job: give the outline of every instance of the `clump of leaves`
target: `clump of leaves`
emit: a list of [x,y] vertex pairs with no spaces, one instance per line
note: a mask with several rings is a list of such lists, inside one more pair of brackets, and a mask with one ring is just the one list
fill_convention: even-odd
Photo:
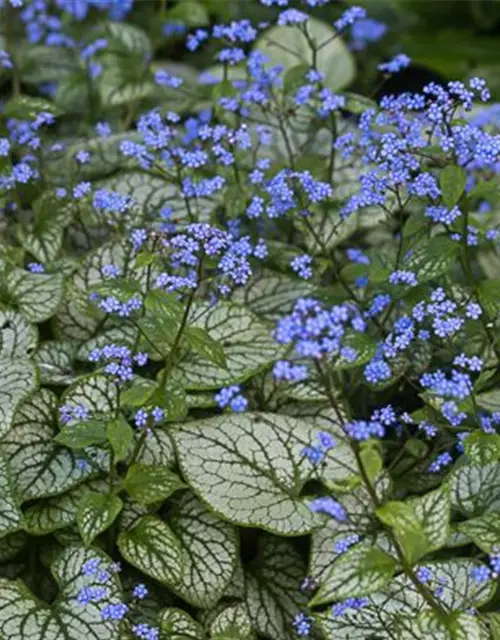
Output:
[[[244,17],[222,25],[221,2],[158,3],[68,2],[2,4],[1,86],[9,95],[0,114],[0,196],[3,209],[0,272],[0,637],[81,640],[88,637],[105,639],[280,640],[312,634],[327,638],[487,638],[499,635],[496,583],[500,571],[498,389],[498,161],[500,150],[493,109],[470,117],[472,104],[490,99],[484,80],[427,86],[422,94],[387,97],[379,104],[345,90],[355,78],[355,59],[343,40],[372,42],[385,32],[355,6],[328,23],[304,12],[327,2],[305,0],[303,11],[266,0],[254,22]],[[163,60],[184,42],[204,69]],[[383,79],[410,64],[402,53],[378,66]]]

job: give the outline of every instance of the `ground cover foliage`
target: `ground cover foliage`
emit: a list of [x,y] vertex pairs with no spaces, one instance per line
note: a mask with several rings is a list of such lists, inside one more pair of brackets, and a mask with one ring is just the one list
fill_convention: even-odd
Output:
[[[0,119],[0,638],[7,640],[239,640],[313,638],[356,640],[398,639],[475,640],[500,637],[497,586],[500,569],[500,383],[498,219],[500,138],[487,84],[478,76],[378,100],[355,92],[358,56],[387,30],[362,9],[313,0],[292,6],[285,0],[248,3],[236,18],[230,4],[212,1],[146,2],[11,0],[1,3],[0,82],[4,97]],[[383,83],[408,67],[410,59],[398,50],[393,58],[373,61],[372,77]]]

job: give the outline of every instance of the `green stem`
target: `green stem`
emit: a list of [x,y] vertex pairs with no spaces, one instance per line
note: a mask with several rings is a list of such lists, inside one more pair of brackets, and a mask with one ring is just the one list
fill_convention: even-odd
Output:
[[[385,526],[384,528],[389,538],[394,547],[399,562],[404,572],[411,581],[418,592],[434,612],[442,619],[447,617],[447,613],[441,603],[437,600],[432,592],[419,581],[413,569],[406,559],[405,554],[391,528]],[[355,442],[348,438],[347,440],[356,460],[362,480],[375,509],[379,508],[382,504],[373,485],[367,473],[360,455],[359,450]],[[330,384],[326,380],[326,376],[319,362],[316,362],[316,366],[321,375],[326,395],[333,410],[340,416],[341,412],[336,399],[334,395]]]

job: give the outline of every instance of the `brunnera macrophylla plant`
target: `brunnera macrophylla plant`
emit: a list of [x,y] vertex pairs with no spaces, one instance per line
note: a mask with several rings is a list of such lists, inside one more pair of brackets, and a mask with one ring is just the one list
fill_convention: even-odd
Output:
[[[309,15],[329,4],[326,0],[305,0],[299,10],[283,0],[262,0],[259,23],[240,16],[224,23],[211,2],[162,3],[146,2],[11,0],[2,3],[1,87],[6,97],[0,112],[1,279],[0,288],[0,638],[11,640],[181,640],[288,640],[297,636],[352,640],[396,639],[483,640],[500,637],[497,586],[500,569],[500,384],[498,222],[500,138],[495,132],[496,111],[486,106],[490,94],[482,79],[427,85],[421,93],[385,97],[378,103],[346,91],[356,72],[353,52],[384,35],[386,29],[355,6],[341,14],[332,5],[330,22]],[[163,60],[164,50],[185,43],[187,57],[208,51],[202,68]],[[378,65],[383,78],[409,65],[409,58],[400,53]]]

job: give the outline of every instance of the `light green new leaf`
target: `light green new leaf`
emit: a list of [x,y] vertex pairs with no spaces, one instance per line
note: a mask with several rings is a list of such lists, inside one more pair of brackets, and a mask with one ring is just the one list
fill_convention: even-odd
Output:
[[91,545],[95,538],[104,531],[109,528],[119,514],[123,506],[121,499],[117,496],[112,494],[107,494],[89,493],[80,502],[76,518],[79,531],[84,542],[87,546]]
[[301,558],[292,545],[287,541],[274,538],[267,538],[262,540],[257,558],[249,568],[245,576],[245,593],[244,598],[248,613],[253,629],[260,635],[273,640],[291,640],[296,637],[293,631],[292,623],[297,612],[306,609],[307,598],[297,587],[305,574],[305,567]]
[[19,505],[18,497],[16,494],[15,489],[6,460],[0,456],[0,538],[10,533],[17,531],[22,528],[23,518]]
[[21,500],[25,501],[63,493],[86,479],[91,473],[90,465],[79,465],[79,457],[70,450],[58,446],[54,440],[57,430],[55,425],[57,406],[57,397],[51,392],[43,388],[20,405],[16,411],[11,429],[0,441],[0,453],[8,460],[14,484]]
[[61,273],[49,274],[37,274],[25,271],[19,268],[14,268],[6,277],[6,288],[13,301],[28,320],[39,323],[46,320],[55,314],[62,301],[64,290],[64,277]]
[[195,319],[191,326],[205,329],[213,340],[221,343],[228,367],[212,366],[205,359],[195,355],[188,356],[178,365],[183,383],[189,389],[214,389],[244,381],[267,366],[283,353],[283,348],[274,341],[269,330],[247,309],[234,304],[222,303],[212,306],[207,303],[199,303],[193,308],[192,318]]
[[123,390],[120,397],[121,406],[138,407],[143,406],[150,399],[157,387],[156,383],[152,380],[141,378],[135,376],[131,386],[127,389]]
[[387,584],[394,574],[395,568],[395,561],[379,548],[365,543],[361,543],[351,548],[335,560],[331,568],[311,602],[312,607],[337,600],[341,600],[351,597],[361,597],[380,590]]
[[246,413],[239,415],[225,415],[211,419],[184,424],[172,433],[177,450],[179,461],[184,477],[196,493],[218,514],[236,524],[260,527],[281,535],[300,535],[310,532],[319,521],[299,495],[309,470],[300,451],[311,441],[311,424],[279,415]]
[[164,501],[176,491],[186,487],[177,474],[164,467],[147,465],[140,463],[135,463],[129,468],[126,476],[123,482],[123,486],[133,500],[145,505],[152,504]]
[[177,586],[181,582],[183,571],[183,562],[182,549],[179,541],[165,522],[155,516],[143,516],[131,530],[121,533],[118,539],[118,546],[123,557],[131,564],[147,575],[163,584],[172,588]]
[[449,209],[453,208],[458,202],[464,191],[466,184],[467,174],[464,168],[456,165],[447,165],[441,172],[439,178],[439,182],[444,203]]
[[18,359],[14,360],[6,360],[0,359],[0,436],[8,431],[11,425],[15,410],[19,403],[35,390],[37,383],[37,372],[35,367],[30,361]]
[[59,594],[51,606],[35,597],[21,581],[0,580],[0,635],[11,640],[74,640],[78,638],[90,640],[120,640],[119,628],[115,620],[102,618],[101,611],[106,605],[115,605],[122,601],[119,585],[117,579],[112,577],[107,585],[106,597],[98,602],[83,606],[77,602],[78,593],[86,586],[98,586],[97,578],[85,577],[82,570],[84,562],[95,559],[100,559],[105,563],[109,563],[109,559],[94,550],[86,550],[80,547],[68,547],[58,557],[51,570],[59,586]]
[[64,426],[54,439],[61,445],[72,449],[79,450],[92,445],[101,445],[107,442],[107,437],[106,426],[104,422],[96,420],[87,420]]
[[128,452],[131,447],[134,440],[134,431],[122,414],[120,416],[109,423],[107,427],[107,438],[111,446],[114,456],[116,462],[120,462],[126,458]]
[[458,524],[458,530],[465,534],[481,549],[486,553],[491,554],[497,554],[500,547],[500,511],[495,511],[486,513],[481,516]]
[[170,640],[202,640],[206,637],[203,628],[200,623],[194,620],[188,613],[181,609],[173,608],[167,608],[162,611],[159,616],[160,627],[163,633]]
[[181,582],[173,588],[181,597],[195,607],[207,609],[212,608],[223,595],[234,573],[238,557],[238,540],[235,528],[231,525],[216,518],[196,497],[186,492],[178,501],[169,520],[172,529],[181,542],[183,558],[183,570]]
[[334,91],[347,87],[355,77],[355,65],[354,58],[341,39],[330,25],[309,16],[306,26],[309,37],[316,42],[317,56],[313,61],[313,53],[306,36],[296,26],[278,26],[267,30],[255,43],[254,49],[260,51],[268,58],[271,65],[281,65],[286,71],[300,64],[305,64],[309,67],[313,66],[324,75],[324,85]]

